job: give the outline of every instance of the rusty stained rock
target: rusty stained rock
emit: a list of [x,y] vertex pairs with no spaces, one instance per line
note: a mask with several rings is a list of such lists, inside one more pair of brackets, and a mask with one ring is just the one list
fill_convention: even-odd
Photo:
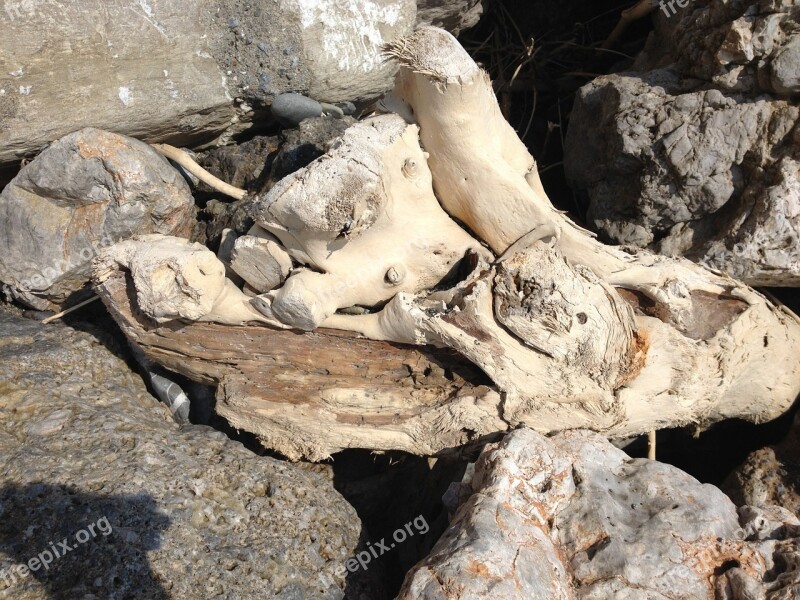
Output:
[[717,488],[701,483],[676,468],[654,461],[630,458],[599,435],[584,431],[570,431],[547,438],[525,428],[509,434],[501,443],[489,446],[478,460],[471,486],[473,493],[456,514],[451,525],[429,556],[409,572],[398,600],[444,600],[488,598],[495,600],[564,599],[605,600],[609,598],[691,600],[710,598],[731,600],[789,598],[800,592],[800,570],[797,566],[800,522],[793,514],[779,507],[743,507],[739,509]]
[[57,308],[88,282],[91,262],[101,249],[137,234],[158,233],[188,238],[195,223],[195,204],[188,186],[179,173],[149,145],[131,138],[87,127],[55,142],[22,170],[0,195],[0,280],[7,295],[31,307],[41,310]]

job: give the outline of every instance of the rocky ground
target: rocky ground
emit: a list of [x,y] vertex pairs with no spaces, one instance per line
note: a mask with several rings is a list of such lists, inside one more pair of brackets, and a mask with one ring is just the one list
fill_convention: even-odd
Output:
[[[232,200],[167,162],[144,141],[191,146],[200,165],[234,186],[261,193],[318,157],[392,85],[393,69],[379,60],[379,46],[426,22],[448,27],[491,74],[503,111],[539,160],[543,181],[554,202],[608,241],[684,256],[771,291],[797,311],[800,235],[800,1],[695,0],[671,15],[657,9],[602,48],[620,16],[618,2],[412,0],[310,3],[282,0],[260,8],[249,2],[88,2],[73,10],[45,0],[6,3],[0,20],[0,144],[0,336],[0,598],[232,598],[333,599],[586,598],[767,600],[800,597],[800,422],[793,411],[771,424],[726,422],[708,431],[690,428],[658,432],[658,462],[647,461],[644,439],[610,443],[596,433],[570,432],[547,438],[524,428],[493,444],[472,446],[434,460],[396,452],[345,451],[320,464],[289,463],[213,415],[214,390],[159,370],[192,401],[190,422],[176,423],[150,371],[99,302],[58,322],[43,325],[42,318],[88,297],[90,262],[104,246],[137,234],[163,233],[185,237],[230,257],[230,240],[251,230],[250,199]],[[286,92],[307,95],[312,117],[293,126],[269,107]],[[102,35],[86,35],[85,22],[103,22]],[[60,52],[58,41],[71,40],[74,53]]]
[[[326,478],[282,461],[256,455],[221,432],[203,425],[177,426],[166,408],[149,394],[140,377],[116,354],[125,348],[106,348],[110,336],[92,330],[81,332],[61,323],[45,326],[4,307],[0,313],[0,362],[3,366],[0,442],[4,459],[0,469],[0,549],[5,595],[16,598],[205,598],[210,597],[249,598],[267,595],[284,598],[342,598],[347,572],[340,566],[356,549],[363,528],[356,513]],[[96,536],[25,577],[14,575],[16,567],[50,549],[51,541],[74,540],[77,533],[104,517],[111,532]]]

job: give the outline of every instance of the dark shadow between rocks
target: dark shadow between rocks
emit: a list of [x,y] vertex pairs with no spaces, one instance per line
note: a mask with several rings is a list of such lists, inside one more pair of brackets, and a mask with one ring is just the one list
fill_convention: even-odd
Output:
[[[106,496],[68,487],[40,483],[21,486],[5,484],[0,491],[0,589],[10,590],[37,587],[46,591],[47,598],[54,600],[71,600],[82,597],[168,599],[169,595],[159,579],[152,571],[148,562],[147,552],[160,548],[161,534],[170,526],[170,518],[159,512],[153,498],[145,494],[134,496]],[[29,567],[29,573],[19,572],[23,564]]]
[[[427,555],[449,525],[448,509],[442,500],[452,483],[462,481],[470,460],[477,458],[477,450],[470,456],[451,456],[432,460],[400,452],[376,454],[363,450],[346,450],[333,455],[332,462],[334,487],[356,510],[363,525],[362,536],[353,558],[361,563],[347,576],[346,598],[350,600],[395,598],[409,569]],[[366,583],[371,587],[373,596],[365,596],[361,590]]]

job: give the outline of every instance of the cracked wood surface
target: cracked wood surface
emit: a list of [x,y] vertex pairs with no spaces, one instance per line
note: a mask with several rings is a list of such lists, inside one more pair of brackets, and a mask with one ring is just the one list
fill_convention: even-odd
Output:
[[[788,410],[800,390],[800,321],[736,280],[683,260],[600,244],[554,208],[540,186],[532,158],[521,143],[493,143],[517,137],[501,117],[486,77],[447,32],[424,27],[389,50],[402,61],[395,98],[414,110],[425,153],[416,129],[396,115],[377,116],[353,125],[326,155],[280,183],[257,201],[256,222],[276,236],[299,266],[279,289],[252,300],[224,280],[224,265],[177,240],[131,241],[132,249],[111,248],[95,263],[95,284],[127,334],[155,361],[195,379],[219,383],[218,411],[235,426],[255,433],[266,445],[293,458],[319,459],[344,448],[395,449],[428,456],[523,424],[545,433],[585,427],[618,438],[691,424],[701,428],[728,417],[764,423]],[[163,323],[155,332],[137,312],[140,307]],[[488,253],[451,216],[464,223],[495,251]],[[491,169],[476,159],[484,150],[498,159]],[[367,306],[375,312],[342,315],[337,309]],[[415,234],[419,239],[411,251],[398,252]],[[145,265],[160,278],[141,277]],[[309,330],[305,335],[279,327]],[[130,269],[134,290],[124,276]]]
[[174,321],[159,325],[137,309],[132,281],[128,273],[118,270],[95,288],[128,338],[154,362],[199,382],[218,386],[217,411],[236,427],[253,432],[268,446],[292,458],[320,459],[346,447],[400,449],[419,454],[432,454],[444,448],[460,446],[477,438],[477,431],[505,431],[509,426],[498,417],[498,394],[487,386],[491,383],[481,371],[451,350],[408,346],[360,338],[354,333],[322,329],[309,333],[278,329],[255,323],[239,326]]

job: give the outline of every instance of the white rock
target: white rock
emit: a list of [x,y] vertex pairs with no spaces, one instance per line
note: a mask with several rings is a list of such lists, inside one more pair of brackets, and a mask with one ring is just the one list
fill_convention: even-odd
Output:
[[458,511],[451,525],[427,558],[409,572],[398,600],[469,599],[516,600],[619,599],[696,600],[700,598],[789,598],[800,589],[800,529],[797,518],[783,509],[765,510],[746,507],[739,514],[733,504],[718,488],[700,483],[675,467],[644,459],[632,459],[597,434],[571,430],[548,439],[525,428],[509,434],[501,443],[489,447],[478,460],[472,484],[474,493]]

